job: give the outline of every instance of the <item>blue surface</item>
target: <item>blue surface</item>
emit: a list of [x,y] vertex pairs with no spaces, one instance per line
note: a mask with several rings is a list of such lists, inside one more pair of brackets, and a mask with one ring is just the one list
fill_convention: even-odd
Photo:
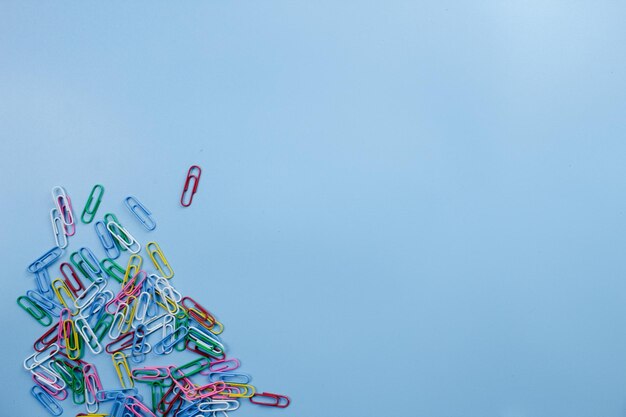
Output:
[[[284,411],[247,407],[232,416],[504,416],[626,416],[626,233],[626,135],[626,42],[623,23],[626,7],[622,2],[371,1],[208,1],[200,2],[80,2],[60,4],[26,1],[0,2],[0,166],[3,282],[0,360],[4,375],[0,416],[46,415],[29,394],[30,379],[20,366],[43,329],[15,305],[15,299],[35,284],[24,268],[53,244],[48,217],[51,187],[65,185],[78,212],[95,182],[107,187],[100,213],[114,211],[142,243],[156,238],[176,272],[175,286],[208,306],[227,326],[223,337],[260,389],[290,394],[294,404]],[[178,200],[187,167],[195,162],[204,168],[200,187],[192,208],[181,209]],[[121,200],[132,193],[154,212],[158,229],[148,234],[127,212]],[[87,245],[103,256],[92,225],[81,225],[69,249]],[[117,387],[108,356],[96,362],[107,388]]]

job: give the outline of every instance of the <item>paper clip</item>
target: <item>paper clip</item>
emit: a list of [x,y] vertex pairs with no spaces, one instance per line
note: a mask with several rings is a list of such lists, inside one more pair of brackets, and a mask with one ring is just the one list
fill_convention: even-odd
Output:
[[165,388],[161,381],[154,381],[150,383],[151,393],[152,409],[155,413],[157,411],[157,407],[159,403],[161,398],[165,395]]
[[40,270],[35,273],[35,282],[37,287],[37,291],[44,297],[49,300],[53,300],[54,296],[51,290],[51,285],[49,273],[47,268],[45,268]]
[[158,342],[154,344],[153,349],[154,353],[161,355],[171,351],[175,344],[185,339],[187,335],[188,329],[183,327],[177,329],[173,332],[166,335],[163,339]]
[[[188,207],[192,204],[193,197],[197,191],[198,186],[201,174],[201,168],[196,165],[192,165],[188,171],[180,201],[182,206]],[[185,202],[187,192],[189,188],[190,183],[193,178],[193,186],[191,192],[188,197],[188,202]]]
[[[119,242],[121,246],[128,250],[132,253],[135,254],[139,253],[141,249],[141,245],[137,241],[125,228],[121,227],[118,223],[112,221],[107,224],[107,228],[115,239]],[[116,231],[112,230],[116,228]]]
[[[104,192],[104,186],[98,184],[93,187],[83,210],[81,217],[81,221],[86,224],[88,224],[92,222],[98,209],[102,199]],[[95,203],[93,203],[94,197],[96,194],[98,192]]]
[[82,367],[77,367],[72,369],[73,377],[73,391],[72,398],[73,402],[77,405],[81,404],[85,404],[86,400],[85,390],[85,381],[84,376],[82,372]]
[[59,278],[57,278],[52,281],[52,288],[62,306],[68,309],[75,309],[75,297],[69,289],[64,281]]
[[211,383],[195,388],[191,394],[191,397],[195,399],[196,398],[204,399],[210,397],[212,397],[224,391],[227,387],[225,383],[221,381]]
[[67,398],[67,392],[65,389],[65,382],[61,379],[55,374],[43,366],[39,366],[38,371],[43,371],[52,375],[54,379],[51,379],[46,375],[42,373],[35,370],[31,371],[32,378],[35,383],[54,398],[61,401]]
[[235,383],[240,384],[249,384],[251,379],[248,374],[239,373],[221,372],[211,372],[209,375],[209,381],[213,382],[222,381],[229,384]]
[[[69,290],[76,296],[81,292],[85,290],[86,288],[78,276],[72,265],[66,262],[65,262],[60,265],[60,271],[65,279],[64,281]],[[69,269],[69,277],[66,269]]]
[[210,336],[207,334],[192,326],[188,327],[188,335],[186,343],[186,348],[203,356],[210,356],[218,359],[222,359],[225,357],[223,344],[214,337]]
[[[126,389],[108,390],[101,390],[96,393],[96,399],[100,402],[105,402],[115,400],[120,397],[134,396],[138,396],[138,390],[135,388],[124,388]],[[115,416],[115,414],[111,413],[111,417]]]
[[156,223],[150,214],[152,214],[142,203],[138,201],[136,197],[132,196],[125,197],[124,203],[130,211],[148,231],[153,231],[156,227]]
[[121,252],[119,247],[117,246],[116,241],[108,230],[104,221],[101,220],[94,223],[94,228],[99,239],[104,249],[106,256],[111,259],[116,259],[120,256]]
[[90,249],[86,247],[81,247],[78,252],[83,261],[80,264],[87,273],[89,278],[93,280],[94,276],[97,277],[102,277],[103,272],[98,260],[95,255]]
[[124,268],[123,268],[117,263],[112,259],[108,258],[104,258],[100,263],[102,268],[109,277],[115,279],[118,283],[122,283],[125,272]]
[[125,388],[130,388],[134,387],[134,381],[128,364],[126,355],[122,352],[115,352],[112,356],[112,361],[122,387]]
[[97,354],[101,353],[103,349],[99,342],[98,338],[92,329],[87,322],[83,317],[78,317],[75,322],[76,329],[83,339],[92,353]]
[[[123,227],[121,223],[117,218],[115,214],[111,213],[107,213],[103,216],[105,225],[112,221],[116,223],[121,227]],[[122,251],[126,251],[126,247],[125,249],[117,240],[114,240],[117,247]]]
[[74,301],[75,307],[80,310],[88,306],[95,298],[98,294],[102,292],[107,285],[107,283],[104,278],[98,277],[93,283],[86,288],[84,292],[77,297]]
[[240,367],[240,361],[235,358],[229,358],[221,360],[212,361],[208,369],[210,372],[201,372],[201,374],[206,375],[212,372],[227,372],[232,371]]
[[145,405],[135,397],[126,397],[131,401],[124,406],[131,411],[134,416],[139,417],[156,417],[154,413]]
[[165,313],[158,316],[152,318],[144,323],[143,324],[146,336],[151,334],[162,328],[169,323],[175,320],[171,315]]
[[134,277],[140,272],[143,261],[143,259],[140,255],[134,254],[129,257],[124,277],[122,281],[122,285],[126,285],[131,277],[135,278]]
[[60,405],[52,396],[37,385],[36,385],[31,388],[31,392],[33,396],[37,399],[48,412],[54,416],[59,416],[63,413],[63,409]]
[[94,334],[98,337],[98,341],[102,342],[103,338],[107,334],[113,323],[113,316],[104,312],[100,317],[94,326],[93,329]]
[[[250,397],[250,402],[256,404],[266,406],[271,406],[281,408],[286,408],[290,404],[290,400],[287,396],[270,393],[262,392],[264,393],[257,393]],[[269,398],[273,400],[270,403],[262,398]]]
[[45,311],[52,316],[57,316],[62,308],[63,308],[60,304],[53,300],[48,299],[39,292],[34,290],[27,290],[26,295],[29,298],[36,304]]
[[230,388],[234,388],[238,391],[234,392],[230,392],[226,393],[226,397],[237,398],[250,398],[256,394],[256,389],[253,385],[232,382],[228,382],[227,385]]
[[76,331],[76,327],[74,321],[70,319],[62,321],[61,331],[64,343],[66,350],[66,354],[69,359],[76,360],[81,357],[82,351],[78,332]]
[[93,278],[89,272],[87,272],[84,259],[81,256],[78,251],[77,251],[70,254],[69,259],[71,263],[82,275],[83,276],[92,282],[93,282]]
[[85,381],[86,393],[86,408],[89,413],[93,413],[97,412],[99,407],[96,395],[97,392],[102,390],[102,385],[99,376],[95,367],[93,364],[86,364],[83,368],[83,372]]
[[33,345],[34,349],[38,352],[42,352],[43,351],[54,343],[58,341],[58,329],[60,324],[58,322],[49,328],[41,337],[37,339]]
[[21,296],[17,298],[17,304],[36,320],[40,324],[45,327],[49,326],[52,322],[52,318],[50,314],[33,301],[30,297],[26,296]]
[[[190,297],[186,296],[182,298],[181,303],[182,307],[186,310],[190,317],[203,327],[215,335],[219,335],[223,330],[223,326],[216,320],[214,316],[210,313],[203,307]],[[218,330],[213,329],[218,324]],[[191,303],[191,306],[186,305]]]
[[131,349],[131,361],[135,363],[142,363],[145,359],[146,353],[150,351],[150,345],[145,342],[145,330],[142,324],[135,331],[133,342]]
[[137,304],[135,311],[135,315],[133,325],[136,328],[135,324],[143,322],[147,315],[148,309],[152,301],[150,293],[146,292],[147,291],[142,291],[138,297],[136,302]]
[[50,212],[50,218],[55,241],[56,244],[59,248],[64,249],[68,246],[68,239],[65,232],[64,227],[63,221],[62,217],[57,208],[53,208]]
[[53,343],[48,347],[44,350],[40,352],[36,352],[29,356],[24,360],[24,368],[29,371],[35,368],[50,359],[58,353],[59,353],[59,344]]
[[171,372],[181,377],[189,377],[200,373],[204,370],[209,368],[211,361],[205,357],[201,357],[178,367],[172,369]]
[[[169,279],[174,276],[174,272],[167,260],[164,256],[162,250],[156,242],[153,241],[146,244],[146,249],[155,267],[160,273],[164,278]],[[167,272],[163,271],[166,267]],[[159,260],[156,260],[158,256]]]
[[225,411],[233,411],[238,409],[240,405],[239,401],[232,399],[225,400],[219,400],[203,401],[198,404],[198,408],[201,413],[211,413],[212,417],[217,417],[217,412],[222,412],[227,417]]
[[[162,397],[157,406],[156,410],[164,415],[164,416],[169,415],[175,415],[181,408],[184,402],[182,398],[182,392],[176,384],[172,384]],[[171,414],[170,413],[173,410]]]
[[133,370],[131,374],[133,379],[139,382],[151,382],[160,381],[169,378],[169,374],[167,368],[161,367],[147,367],[143,368],[137,368]]
[[124,333],[123,328],[127,311],[129,308],[126,303],[120,303],[117,307],[116,311],[113,315],[114,319],[112,324],[109,330],[108,334],[111,339],[117,339]]
[[105,349],[107,353],[111,354],[125,350],[131,348],[133,343],[134,337],[134,331],[124,334],[113,340],[113,341],[106,345]]
[[176,413],[176,417],[192,417],[200,415],[202,415],[199,410],[199,403],[195,402],[194,402],[190,404],[181,409]]
[[32,273],[36,273],[46,268],[52,264],[60,258],[63,253],[63,249],[56,246],[50,250],[36,260],[28,266],[27,270]]
[[75,233],[75,226],[72,209],[71,200],[67,194],[65,189],[60,186],[54,186],[51,192],[53,200],[58,210],[61,215],[62,222],[64,227],[64,233],[68,236],[73,236]]

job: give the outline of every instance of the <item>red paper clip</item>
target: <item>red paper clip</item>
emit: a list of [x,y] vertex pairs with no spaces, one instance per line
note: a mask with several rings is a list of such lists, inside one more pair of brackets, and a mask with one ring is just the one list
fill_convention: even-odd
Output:
[[[286,408],[290,404],[290,400],[287,396],[270,393],[262,392],[264,393],[257,393],[253,395],[253,396],[249,398],[252,403],[265,406],[271,406],[281,408]],[[274,401],[269,402],[262,400],[260,401],[254,400],[260,397],[270,398]]]
[[[68,288],[73,294],[77,298],[86,288],[82,282],[71,264],[65,262],[60,265],[60,270],[65,279],[64,281]],[[68,274],[64,269],[69,269],[70,276],[68,278]],[[72,283],[70,277],[73,278],[76,284]]]
[[59,328],[59,322],[50,327],[40,338],[36,340],[33,346],[37,352],[42,352],[58,340]]
[[132,346],[135,332],[131,331],[122,335],[108,344],[106,345],[105,349],[107,353],[112,354],[129,348]]
[[[201,168],[196,165],[192,165],[189,169],[180,201],[182,206],[188,207],[192,204],[193,197],[197,191],[198,186],[201,174]],[[185,197],[190,185],[192,179],[194,180],[190,195],[189,195],[187,204],[185,202]]]

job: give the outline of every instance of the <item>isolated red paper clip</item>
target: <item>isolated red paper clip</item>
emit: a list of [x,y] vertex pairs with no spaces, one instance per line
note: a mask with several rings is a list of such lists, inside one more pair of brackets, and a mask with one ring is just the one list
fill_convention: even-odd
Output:
[[[193,197],[197,191],[198,186],[201,174],[201,169],[198,165],[194,165],[189,168],[180,201],[182,206],[188,207],[192,204]],[[185,201],[186,194],[189,189],[190,183],[193,178],[193,186],[189,195],[187,204]]]
[[[262,392],[264,393],[256,393],[251,397],[249,398],[252,403],[265,406],[271,406],[281,408],[286,408],[290,403],[289,397],[282,395],[270,393]],[[256,400],[260,397],[269,398],[274,400],[270,402],[262,400]]]

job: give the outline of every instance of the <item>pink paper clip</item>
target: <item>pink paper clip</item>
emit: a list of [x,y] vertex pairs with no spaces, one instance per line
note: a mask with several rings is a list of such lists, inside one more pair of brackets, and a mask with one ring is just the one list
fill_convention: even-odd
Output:
[[45,376],[36,372],[32,371],[32,380],[54,398],[62,401],[66,399],[68,394],[64,387],[59,384],[58,382],[51,380]]
[[125,407],[132,412],[135,416],[140,417],[156,417],[156,415],[140,401],[134,397],[128,397],[132,403],[125,403]]
[[225,358],[220,360],[212,361],[208,369],[199,372],[204,375],[208,375],[213,372],[227,372],[235,370],[240,367],[240,361],[235,358]]

